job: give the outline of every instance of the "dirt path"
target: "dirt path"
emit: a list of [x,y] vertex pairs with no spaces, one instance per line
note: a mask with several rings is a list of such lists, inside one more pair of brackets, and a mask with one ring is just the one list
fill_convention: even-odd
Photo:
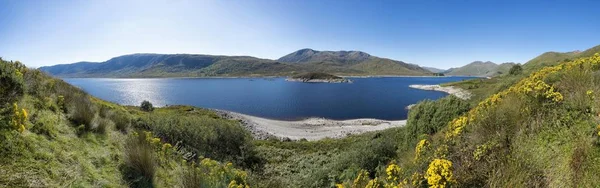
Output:
[[352,134],[357,134],[372,131],[382,130],[388,128],[404,126],[406,124],[406,120],[389,121],[384,120],[372,119],[337,120],[332,120],[320,118],[313,118],[297,121],[291,121],[275,120],[257,117],[238,113],[220,110],[215,110],[221,115],[226,118],[240,120],[245,127],[250,130],[255,138],[260,139],[265,139],[272,135],[281,138],[288,138],[292,140],[306,139],[309,140],[317,140],[329,137],[330,138],[340,138]]

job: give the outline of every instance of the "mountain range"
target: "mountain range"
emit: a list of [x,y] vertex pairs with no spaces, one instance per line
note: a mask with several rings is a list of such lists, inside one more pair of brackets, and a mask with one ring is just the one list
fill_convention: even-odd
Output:
[[360,76],[375,75],[401,75],[420,76],[433,75],[433,73],[419,66],[390,59],[377,57],[361,51],[318,51],[311,49],[301,49],[275,60],[264,59],[248,56],[223,56],[188,54],[133,54],[116,57],[104,62],[82,62],[42,67],[39,69],[55,76],[64,77],[202,77],[221,76],[225,77],[244,76],[286,76],[310,72],[321,72],[339,75],[356,75]]

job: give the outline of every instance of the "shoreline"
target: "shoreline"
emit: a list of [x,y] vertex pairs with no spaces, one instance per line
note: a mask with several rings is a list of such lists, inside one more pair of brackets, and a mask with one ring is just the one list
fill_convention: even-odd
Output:
[[334,120],[322,118],[310,118],[302,120],[293,121],[269,119],[223,110],[212,109],[222,117],[228,119],[236,120],[240,121],[243,126],[250,131],[255,139],[265,140],[271,137],[276,137],[283,140],[287,139],[294,140],[299,140],[303,139],[310,140],[318,140],[326,138],[342,138],[350,135],[382,130],[395,127],[401,127],[406,125],[406,120],[385,120],[365,118],[361,119],[341,120]]
[[466,100],[470,99],[472,95],[471,93],[463,89],[451,86],[430,85],[429,85],[409,85],[410,88],[423,90],[438,91],[447,93],[451,95],[453,95],[461,99]]
[[352,81],[348,79],[343,78],[339,79],[304,79],[292,78],[288,78],[284,80],[290,82],[314,83],[352,83]]
[[[88,78],[103,79],[220,79],[229,78],[233,79],[242,78],[249,78],[259,79],[263,78],[267,79],[278,78],[287,78],[291,76],[208,76],[206,77],[56,77],[63,79],[84,79]],[[443,78],[448,77],[463,77],[480,78],[484,78],[486,77],[468,76],[444,76],[422,75],[361,75],[349,75],[345,76],[341,75],[338,77],[347,78],[383,78],[406,77],[430,77],[428,78],[437,77]]]

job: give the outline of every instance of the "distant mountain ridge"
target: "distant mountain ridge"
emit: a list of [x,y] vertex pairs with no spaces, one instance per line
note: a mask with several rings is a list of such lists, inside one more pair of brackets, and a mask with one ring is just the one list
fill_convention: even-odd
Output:
[[361,62],[373,57],[369,54],[364,52],[358,51],[318,51],[311,49],[305,48],[307,49],[302,49],[282,57],[277,60],[283,62],[297,63],[320,62],[328,61],[335,62],[350,63],[354,63]]
[[226,77],[237,76],[287,76],[310,72],[321,72],[339,75],[409,75],[413,76],[422,75],[433,75],[430,71],[418,66],[394,60],[372,56],[367,53],[358,51],[318,51],[310,49],[302,49],[275,60],[264,59],[248,56],[223,56],[192,54],[151,54],[145,53],[125,55],[112,58],[104,62],[82,62],[42,67],[38,69],[56,76],[63,77],[201,77],[222,76]]
[[489,77],[504,74],[508,72],[512,66],[516,65],[516,63],[511,63],[513,62],[498,64],[488,61],[482,62],[484,61],[475,61],[473,62],[461,67],[449,69],[442,73],[446,75],[459,76],[476,76]]

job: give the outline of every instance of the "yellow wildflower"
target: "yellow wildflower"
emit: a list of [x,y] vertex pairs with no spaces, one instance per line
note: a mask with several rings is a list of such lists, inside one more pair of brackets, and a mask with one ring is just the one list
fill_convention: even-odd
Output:
[[420,140],[417,144],[417,145],[415,149],[415,161],[417,161],[418,160],[420,156],[429,145],[429,143],[427,139],[424,139]]
[[353,182],[352,187],[353,188],[361,188],[365,187],[369,180],[369,175],[367,171],[365,170],[360,170],[358,174],[358,175]]
[[381,187],[381,184],[379,182],[377,176],[376,178],[369,181],[365,187],[366,188],[377,188]]
[[430,187],[439,188],[443,188],[449,186],[449,184],[453,182],[452,163],[452,162],[445,159],[434,159],[429,165],[429,166],[425,175],[425,177]]
[[396,166],[395,162],[391,162],[386,168],[387,180],[391,181],[396,182],[398,181],[401,174],[401,169],[397,164]]
[[166,151],[170,149],[171,147],[172,149],[172,145],[168,143],[164,143],[166,144],[163,144],[162,149],[164,151]]
[[26,110],[24,109],[22,109],[22,113],[23,119],[27,119],[28,118],[28,114]]

